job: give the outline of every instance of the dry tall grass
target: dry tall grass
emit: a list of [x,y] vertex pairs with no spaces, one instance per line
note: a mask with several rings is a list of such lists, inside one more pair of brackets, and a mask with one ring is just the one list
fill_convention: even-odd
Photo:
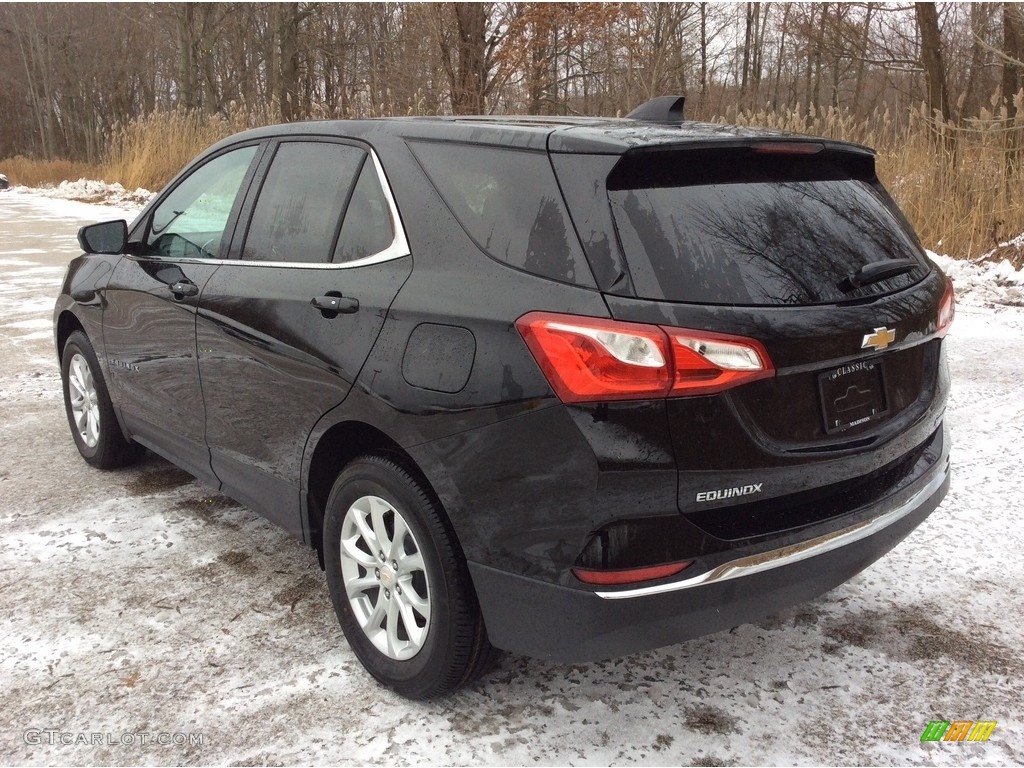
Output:
[[271,110],[251,111],[242,106],[232,105],[227,117],[193,111],[155,112],[141,117],[124,126],[118,126],[111,136],[103,169],[107,181],[116,180],[129,189],[141,187],[158,191],[189,161],[202,150],[223,138],[247,128],[274,123],[279,117]]
[[7,176],[11,185],[21,185],[33,187],[59,183],[64,180],[76,180],[83,177],[93,178],[97,168],[91,165],[63,160],[45,161],[18,155],[0,161],[0,172]]
[[[1017,94],[1018,113],[1013,121],[997,110],[959,125],[945,124],[930,117],[923,106],[897,121],[886,111],[859,122],[840,110],[740,113],[733,111],[717,118],[716,122],[745,124],[853,141],[873,147],[878,151],[878,174],[912,222],[926,247],[957,256],[977,256],[1024,232],[1024,151],[1011,147],[1024,147],[1024,92]],[[159,189],[191,158],[217,140],[247,127],[275,123],[280,117],[271,109],[257,110],[234,104],[227,117],[180,111],[146,115],[116,129],[109,138],[106,161],[97,167],[61,161],[45,162],[18,157],[0,162],[13,184],[38,185],[83,177],[117,181],[127,188]]]

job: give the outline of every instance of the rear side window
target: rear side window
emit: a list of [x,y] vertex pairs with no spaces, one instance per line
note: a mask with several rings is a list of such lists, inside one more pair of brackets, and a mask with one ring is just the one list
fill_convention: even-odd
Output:
[[344,208],[367,154],[357,147],[326,142],[286,142],[279,146],[261,189],[251,220],[243,252],[243,259],[263,261],[327,263],[334,249]]
[[593,287],[593,279],[567,214],[546,153],[449,143],[416,142],[410,145],[416,158],[455,217],[478,246],[493,258],[521,270],[554,280]]
[[335,252],[334,261],[340,263],[358,260],[380,252],[390,246],[394,239],[390,210],[373,161],[367,156],[360,172],[347,209]]
[[[801,305],[844,302],[892,292],[916,283],[928,271],[918,248],[877,183],[827,159],[764,159],[720,151],[713,162],[695,153],[687,164],[688,152],[682,152],[672,159],[660,159],[657,169],[645,174],[640,166],[610,176],[608,193],[617,230],[638,295],[645,298],[695,303],[749,305]],[[910,272],[857,288],[844,290],[844,280],[867,264],[892,259],[910,259],[917,264]]]

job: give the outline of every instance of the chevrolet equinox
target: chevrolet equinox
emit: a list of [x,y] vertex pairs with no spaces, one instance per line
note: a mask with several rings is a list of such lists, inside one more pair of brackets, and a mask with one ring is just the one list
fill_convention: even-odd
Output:
[[344,636],[371,676],[409,698],[448,693],[486,670],[500,649],[565,663],[616,657],[733,627],[819,595],[852,577],[906,537],[941,502],[949,483],[949,444],[942,421],[949,385],[943,340],[954,315],[953,292],[876,176],[874,152],[847,142],[681,120],[681,99],[662,96],[623,119],[523,117],[415,118],[296,123],[249,130],[219,142],[186,167],[135,219],[84,226],[55,307],[55,337],[71,434],[84,460],[99,468],[123,467],[148,448],[288,530],[317,551]]

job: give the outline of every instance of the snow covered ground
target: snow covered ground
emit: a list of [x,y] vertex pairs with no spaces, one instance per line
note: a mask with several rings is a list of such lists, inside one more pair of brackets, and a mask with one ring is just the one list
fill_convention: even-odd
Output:
[[76,181],[65,180],[58,185],[39,188],[29,188],[18,186],[11,189],[11,193],[45,197],[54,200],[65,200],[94,203],[106,206],[123,206],[130,209],[139,209],[153,197],[154,193],[143,188],[138,188],[133,191],[127,191],[120,183],[110,183],[96,180],[80,179]]
[[[952,489],[944,504],[898,548],[858,577],[819,599],[763,621],[658,651],[592,665],[558,666],[510,655],[478,685],[441,702],[409,703],[378,687],[362,672],[336,624],[314,553],[248,510],[211,491],[157,457],[117,473],[93,471],[77,456],[64,416],[50,328],[52,304],[66,261],[77,253],[74,234],[82,223],[134,214],[139,202],[100,207],[11,190],[0,193],[0,678],[0,764],[320,764],[669,765],[823,764],[938,765],[1024,764],[1024,598],[1024,535],[1020,447],[1024,442],[1024,322],[1020,274],[999,266],[938,260],[953,275],[961,299],[949,344],[954,386],[948,417],[954,441]],[[991,739],[984,743],[921,743],[920,735],[930,720],[997,720]],[[202,744],[153,744],[160,735],[200,734]]]

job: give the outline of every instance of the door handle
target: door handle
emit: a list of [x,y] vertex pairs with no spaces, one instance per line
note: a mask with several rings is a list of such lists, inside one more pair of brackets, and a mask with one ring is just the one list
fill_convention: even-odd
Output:
[[325,295],[311,299],[310,304],[321,312],[324,317],[330,319],[337,316],[338,313],[349,314],[357,312],[359,308],[359,302],[356,298],[344,297],[336,292],[332,292]]
[[168,289],[174,294],[176,299],[197,295],[199,291],[198,285],[186,279],[175,282],[169,285]]

